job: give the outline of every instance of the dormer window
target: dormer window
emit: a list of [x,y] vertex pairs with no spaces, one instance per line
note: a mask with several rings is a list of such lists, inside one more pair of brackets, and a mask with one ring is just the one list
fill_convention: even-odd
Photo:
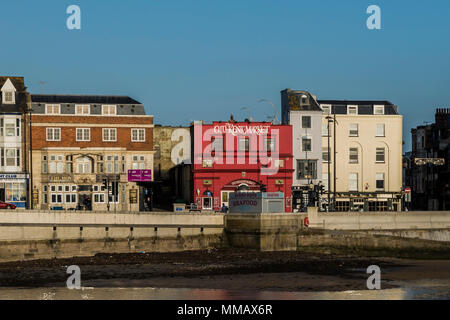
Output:
[[2,97],[2,103],[5,104],[15,104],[15,97],[16,89],[9,78],[8,78],[4,84],[1,89]]
[[348,105],[347,108],[347,114],[350,115],[357,115],[358,113],[358,106],[356,105]]
[[46,107],[46,114],[53,115],[61,114],[60,113],[60,105],[52,104],[47,104]]
[[116,106],[114,105],[102,105],[102,114],[105,115],[116,115]]
[[302,95],[300,99],[301,103],[301,105],[307,105],[308,103],[308,96],[306,95]]
[[377,115],[384,115],[385,113],[385,109],[384,105],[374,105],[374,114]]
[[8,91],[4,93],[5,97],[4,98],[4,103],[8,104],[9,102],[9,104],[14,103],[14,92],[12,91]]
[[321,106],[323,113],[329,115],[331,112],[331,105],[321,105]]

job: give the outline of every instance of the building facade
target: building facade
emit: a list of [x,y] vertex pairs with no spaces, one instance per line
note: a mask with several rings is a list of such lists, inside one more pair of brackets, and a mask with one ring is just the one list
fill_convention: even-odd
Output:
[[387,101],[317,100],[323,110],[322,121],[322,147],[324,151],[322,166],[322,181],[330,181],[331,185],[326,185],[324,197],[328,198],[329,191],[332,201],[331,206],[338,211],[362,210],[369,211],[398,211],[402,209],[402,117],[398,112],[398,107]]
[[28,109],[29,95],[25,86],[23,77],[0,77],[0,160],[0,201],[13,204],[18,208],[24,208],[28,207],[27,201],[28,197],[28,180],[29,176],[27,168],[27,138],[26,113]]
[[204,124],[198,121],[191,126],[192,172],[192,201],[203,210],[219,210],[224,203],[228,207],[230,193],[238,191],[243,192],[283,192],[286,212],[292,212],[292,203],[291,192],[293,167],[292,144],[292,127],[288,125],[275,125],[269,122],[236,122],[232,119],[228,122],[214,122],[210,124]]
[[292,136],[294,162],[293,163],[294,173],[293,178],[292,191],[293,211],[304,211],[310,202],[310,191],[315,189],[311,186],[317,186],[322,183],[322,110],[313,95],[306,91],[284,89],[281,93],[282,123],[292,125],[293,138]]
[[[155,154],[154,157],[155,181],[155,202],[158,207],[171,210],[172,204],[178,200],[186,199],[190,199],[189,189],[178,190],[178,176],[175,172],[178,165],[185,165],[190,164],[190,131],[189,127],[155,125],[153,138]],[[181,196],[180,193],[185,193],[185,197]]]
[[52,95],[31,95],[32,114],[31,119],[32,151],[31,156],[33,176],[32,186],[33,200],[33,207],[42,209],[132,211],[143,210],[151,204],[151,183],[153,171],[153,116],[145,114],[144,106],[133,98],[121,96]]
[[450,135],[450,108],[442,108],[436,110],[435,117],[435,123],[416,127],[411,130],[412,138],[412,150],[409,163],[406,163],[410,175],[409,180],[411,190],[412,210],[448,210],[450,207]]

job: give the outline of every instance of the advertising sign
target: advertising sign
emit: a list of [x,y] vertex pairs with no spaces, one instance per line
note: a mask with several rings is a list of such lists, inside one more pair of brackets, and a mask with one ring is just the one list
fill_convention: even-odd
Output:
[[262,193],[244,192],[234,192],[229,194],[229,213],[262,213]]
[[128,170],[128,181],[131,182],[148,182],[152,181],[152,170]]

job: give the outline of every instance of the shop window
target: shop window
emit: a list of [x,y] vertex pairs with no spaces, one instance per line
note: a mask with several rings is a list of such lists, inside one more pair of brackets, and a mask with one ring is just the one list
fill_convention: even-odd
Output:
[[103,193],[95,193],[94,196],[94,203],[105,203],[105,194]]
[[202,202],[202,208],[206,210],[212,210],[212,197],[203,197]]

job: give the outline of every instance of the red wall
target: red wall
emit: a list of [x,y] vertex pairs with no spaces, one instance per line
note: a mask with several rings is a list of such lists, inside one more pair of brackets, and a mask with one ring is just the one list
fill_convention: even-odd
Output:
[[[193,202],[202,205],[202,198],[207,197],[204,193],[208,190],[212,193],[213,210],[219,210],[222,204],[221,191],[230,191],[235,190],[240,182],[245,183],[253,190],[260,190],[260,181],[267,186],[267,192],[282,191],[285,196],[285,212],[292,212],[291,188],[292,184],[293,161],[292,148],[292,127],[288,125],[274,125],[263,122],[241,122],[237,123],[221,122],[214,122],[213,124],[195,125],[193,129],[193,175]],[[237,140],[244,137],[249,138],[250,151],[237,151]],[[217,151],[215,153],[211,152],[211,143],[217,137],[223,137],[223,152]],[[274,138],[276,147],[274,152],[270,153],[264,152],[265,138]],[[211,168],[204,168],[201,160],[216,158]],[[284,168],[278,168],[274,167],[274,159],[284,160]],[[269,175],[262,174],[263,165],[268,165],[272,170]],[[272,162],[267,162],[267,158],[272,158]],[[223,163],[219,162],[221,158]]]

